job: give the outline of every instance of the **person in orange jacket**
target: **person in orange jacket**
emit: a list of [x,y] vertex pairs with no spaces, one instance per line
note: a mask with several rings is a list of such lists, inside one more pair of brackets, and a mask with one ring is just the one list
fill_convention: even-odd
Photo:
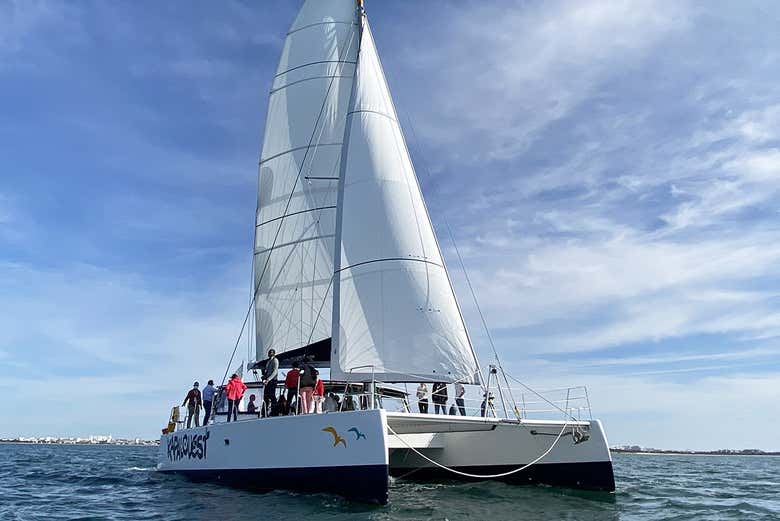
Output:
[[231,378],[226,387],[226,392],[228,400],[228,410],[227,421],[231,422],[231,414],[234,422],[237,420],[238,405],[247,387],[238,375],[234,373]]

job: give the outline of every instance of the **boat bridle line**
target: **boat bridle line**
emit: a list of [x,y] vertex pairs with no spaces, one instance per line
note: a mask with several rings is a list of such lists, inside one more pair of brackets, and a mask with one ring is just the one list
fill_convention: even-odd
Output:
[[510,471],[502,473],[486,475],[473,474],[457,470],[457,469],[444,465],[430,458],[409,444],[402,436],[397,433],[388,425],[386,425],[387,429],[409,449],[423,459],[436,466],[454,474],[466,477],[480,479],[493,479],[505,477],[514,474],[518,473],[526,469],[539,462],[551,452],[563,435],[569,424],[569,420],[566,420],[561,430],[554,441],[547,450],[531,462]]
[[[270,261],[272,251],[275,246],[284,223],[284,219],[287,215],[289,208],[305,166],[308,155],[317,134],[317,130],[320,122],[325,111],[332,87],[336,78],[336,74],[331,78],[328,86],[307,147],[289,196],[272,244],[260,275],[254,288],[253,294],[244,319],[232,353],[228,362],[225,373],[222,380],[222,385],[224,386],[229,371],[242,337],[252,310],[254,303]],[[354,40],[354,33],[352,33],[349,41],[344,50],[345,57],[351,48]],[[322,133],[321,129],[320,138]]]

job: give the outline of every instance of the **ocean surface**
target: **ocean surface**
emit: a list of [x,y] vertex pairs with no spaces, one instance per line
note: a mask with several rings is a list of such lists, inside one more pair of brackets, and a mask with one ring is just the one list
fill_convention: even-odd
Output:
[[160,475],[154,471],[156,447],[24,445],[0,443],[0,519],[4,520],[297,520],[312,520],[488,520],[780,520],[780,457],[720,456],[613,455],[618,489],[614,495],[576,492],[546,487],[514,487],[495,482],[422,484],[395,480],[391,484],[389,505],[382,507],[358,504],[330,496],[274,492],[262,494],[250,493],[215,485],[191,483],[182,478]]

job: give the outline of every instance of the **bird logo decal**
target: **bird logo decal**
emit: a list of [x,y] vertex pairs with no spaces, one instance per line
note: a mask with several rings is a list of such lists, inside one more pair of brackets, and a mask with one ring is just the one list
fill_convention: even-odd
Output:
[[366,440],[366,436],[362,432],[361,433],[357,427],[353,427],[349,429],[348,428],[348,432],[354,432],[356,436],[356,441],[362,438]]
[[332,433],[334,440],[333,447],[336,447],[340,442],[346,449],[346,440],[340,436],[334,427],[330,426],[322,429],[322,431]]

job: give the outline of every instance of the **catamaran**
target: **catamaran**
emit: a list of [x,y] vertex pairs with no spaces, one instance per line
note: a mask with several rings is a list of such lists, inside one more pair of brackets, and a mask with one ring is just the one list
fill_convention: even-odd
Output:
[[[243,413],[232,423],[219,411],[208,425],[184,429],[172,422],[161,437],[158,470],[257,490],[286,489],[332,493],[362,501],[386,504],[392,475],[400,479],[500,480],[514,484],[541,484],[607,492],[615,489],[611,457],[601,421],[591,418],[586,388],[566,388],[555,398],[524,385],[521,395],[513,391],[499,361],[483,369],[477,359],[427,210],[372,35],[362,0],[305,0],[287,35],[270,93],[259,174],[249,329],[254,325],[254,357],[246,363],[247,372],[265,368],[267,350],[275,349],[282,370],[297,362],[329,372],[327,387],[337,393],[343,406],[325,413],[269,416]],[[464,384],[473,407],[457,409],[458,415],[415,413],[406,386],[422,383]],[[354,397],[356,406],[342,407]]]

